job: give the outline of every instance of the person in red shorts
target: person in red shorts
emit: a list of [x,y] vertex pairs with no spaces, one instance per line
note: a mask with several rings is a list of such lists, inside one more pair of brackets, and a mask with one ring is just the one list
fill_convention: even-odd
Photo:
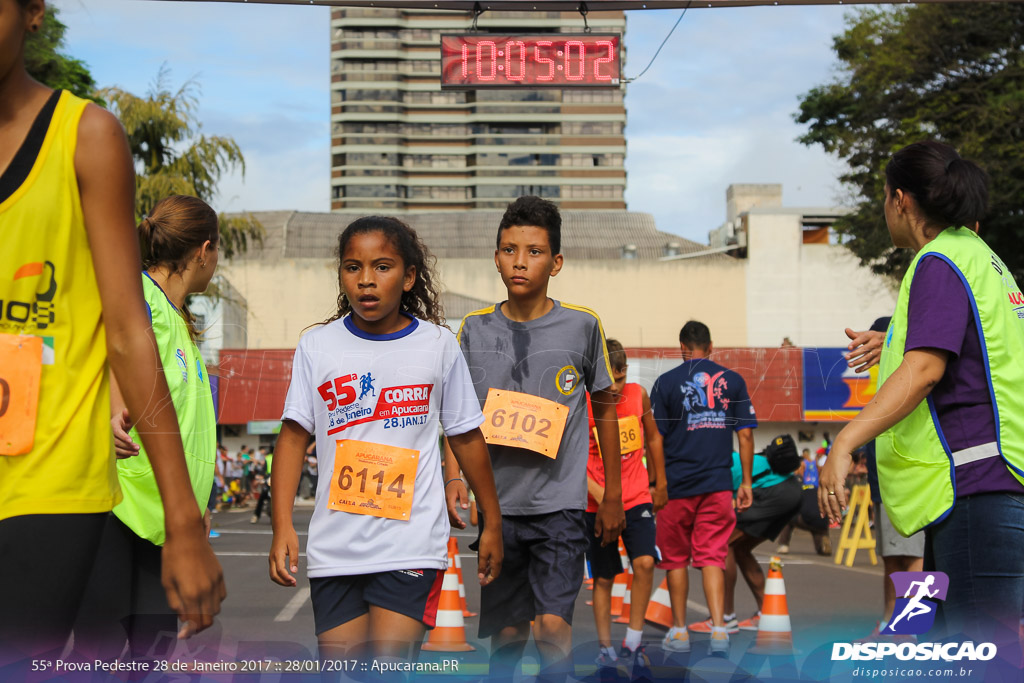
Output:
[[[742,376],[708,359],[713,348],[708,326],[694,320],[684,324],[679,337],[684,363],[659,377],[651,391],[653,414],[663,441],[669,501],[657,518],[657,545],[663,556],[658,568],[666,569],[674,622],[662,644],[665,650],[688,653],[691,641],[685,625],[689,565],[701,569],[704,590],[712,620],[710,653],[726,655],[730,644],[724,618],[724,575],[729,539],[736,523],[736,512],[748,508],[752,501],[753,428],[757,426],[756,416]],[[738,435],[741,477],[734,508],[731,470],[734,432]]]

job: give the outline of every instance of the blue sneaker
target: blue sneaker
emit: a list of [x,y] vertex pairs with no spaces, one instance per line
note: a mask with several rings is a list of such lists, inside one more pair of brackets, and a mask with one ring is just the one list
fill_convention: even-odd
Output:
[[214,530],[211,530],[209,536],[210,539],[219,538],[221,535],[218,531]]

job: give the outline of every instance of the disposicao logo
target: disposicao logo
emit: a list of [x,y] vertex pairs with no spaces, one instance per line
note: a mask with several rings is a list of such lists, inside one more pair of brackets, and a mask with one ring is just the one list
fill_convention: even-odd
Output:
[[942,572],[894,572],[891,576],[895,591],[897,596],[892,618],[883,631],[886,634],[923,634],[933,627],[937,607],[937,600],[946,600],[949,584],[948,576]]
[[[949,587],[949,578],[944,572],[894,572],[891,577],[897,597],[891,620],[882,631],[880,635],[918,635],[926,633],[933,626],[939,601],[946,599]],[[941,643],[921,642],[898,642],[894,641],[851,643],[833,643],[832,660],[879,660],[891,655],[900,660],[933,660],[954,661],[959,660],[986,661],[995,657],[997,649],[993,643],[953,642]]]

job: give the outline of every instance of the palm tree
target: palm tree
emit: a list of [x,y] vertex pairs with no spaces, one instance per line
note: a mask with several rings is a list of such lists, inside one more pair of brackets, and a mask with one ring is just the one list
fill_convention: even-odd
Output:
[[[167,86],[169,71],[165,64],[160,70],[144,99],[114,86],[97,92],[118,117],[125,129],[136,166],[136,217],[139,221],[161,198],[175,194],[194,195],[212,205],[220,179],[226,173],[239,168],[244,175],[245,161],[239,146],[231,137],[203,135],[195,115],[199,85],[194,79],[189,79],[174,93]],[[264,230],[258,220],[250,214],[229,217],[222,214],[220,218],[220,250],[227,259],[245,251],[252,242],[262,244]]]

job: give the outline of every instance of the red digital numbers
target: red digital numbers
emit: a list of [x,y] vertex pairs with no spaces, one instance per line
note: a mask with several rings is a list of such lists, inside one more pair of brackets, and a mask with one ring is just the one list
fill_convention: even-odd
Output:
[[501,36],[493,34],[448,34],[441,37],[442,68],[441,88],[518,87],[540,86],[561,87],[618,87],[620,82],[620,35],[564,34],[546,34],[534,36]]
[[320,395],[327,404],[327,408],[329,412],[334,411],[336,408],[350,404],[356,399],[356,392],[354,387],[347,385],[351,382],[357,381],[357,374],[350,374],[324,383],[317,388]]

